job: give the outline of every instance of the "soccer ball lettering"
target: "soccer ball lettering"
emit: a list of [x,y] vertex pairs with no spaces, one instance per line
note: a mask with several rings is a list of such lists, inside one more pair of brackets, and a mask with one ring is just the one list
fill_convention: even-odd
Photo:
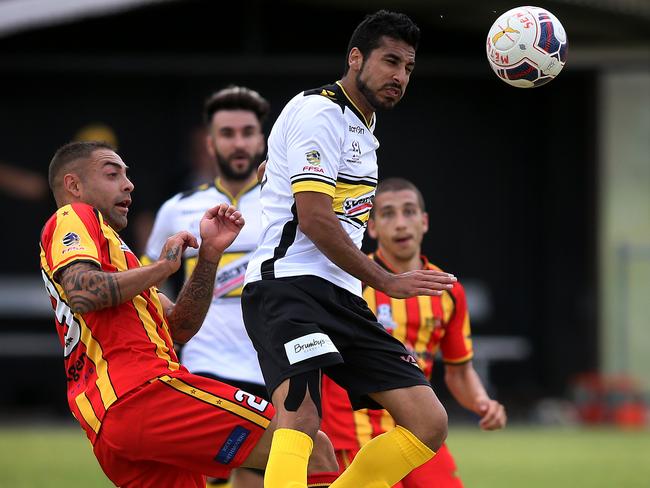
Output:
[[486,41],[486,50],[489,63],[499,78],[511,85],[524,88],[536,87],[547,83],[557,76],[565,65],[568,45],[566,32],[558,19],[547,10],[536,7],[527,6],[512,9],[499,16],[490,29]]

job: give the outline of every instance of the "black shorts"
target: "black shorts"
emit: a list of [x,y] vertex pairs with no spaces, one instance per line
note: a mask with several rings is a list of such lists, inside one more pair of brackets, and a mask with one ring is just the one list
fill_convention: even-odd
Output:
[[245,326],[256,350],[267,388],[270,393],[286,379],[304,372],[320,369],[348,391],[353,408],[382,408],[367,394],[418,385],[431,385],[403,344],[384,329],[363,299],[319,277],[313,276],[297,276],[258,281],[246,284],[241,299]]

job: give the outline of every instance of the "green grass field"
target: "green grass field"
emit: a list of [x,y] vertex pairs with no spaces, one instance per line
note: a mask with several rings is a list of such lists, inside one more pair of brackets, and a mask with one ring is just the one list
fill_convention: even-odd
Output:
[[[485,433],[473,428],[452,428],[448,444],[455,457],[466,488],[648,488],[650,484],[650,432],[629,432],[614,430],[553,429],[510,427],[503,432]],[[27,488],[46,486],[50,488],[67,487],[108,487],[113,486],[103,475],[81,430],[74,427],[56,427],[6,428],[0,430],[0,487]]]

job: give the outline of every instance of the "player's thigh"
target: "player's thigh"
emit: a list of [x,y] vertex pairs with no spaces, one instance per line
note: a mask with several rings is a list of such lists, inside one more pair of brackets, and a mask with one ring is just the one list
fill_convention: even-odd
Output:
[[430,386],[424,385],[413,386],[371,393],[370,397],[385,408],[391,415],[397,424],[407,429],[426,444],[433,448],[437,448],[446,439],[447,429],[447,413]]
[[[386,406],[373,398],[386,398],[385,403],[391,399],[387,396],[379,396],[381,392],[393,391],[416,386],[422,386],[431,389],[430,384],[415,360],[409,353],[401,342],[388,333],[377,321],[363,315],[363,309],[359,308],[355,321],[349,322],[347,327],[354,332],[355,341],[346,345],[341,352],[344,359],[344,364],[334,365],[325,369],[328,376],[347,391],[353,409],[370,408],[391,408],[392,404]],[[431,398],[435,397],[431,391]]]
[[[176,432],[170,433],[165,431],[163,437],[171,439],[164,441],[158,437],[157,442],[163,444],[162,448],[154,448],[160,457],[171,462],[181,462],[203,473],[213,476],[222,475],[220,468],[227,470],[237,467],[247,460],[258,444],[264,439],[264,445],[269,444],[267,429],[271,424],[275,411],[269,402],[241,389],[202,377],[181,372],[159,382],[168,390],[169,408],[176,411]],[[167,456],[162,451],[169,446],[176,446]],[[263,467],[266,462],[260,461],[251,467]]]
[[159,378],[122,402],[118,402],[109,409],[100,437],[113,450],[134,463],[147,460],[219,478],[228,476],[231,470],[244,462],[265,433],[275,412],[273,408],[267,401],[234,387],[182,371],[178,371]]
[[302,276],[256,281],[245,286],[242,297],[242,309],[247,331],[258,353],[259,361],[267,387],[272,396],[276,388],[287,379],[309,371],[315,371],[327,366],[343,362],[342,357],[332,339],[328,334],[328,328],[338,322],[329,309],[335,301],[333,285],[325,280],[310,276]]

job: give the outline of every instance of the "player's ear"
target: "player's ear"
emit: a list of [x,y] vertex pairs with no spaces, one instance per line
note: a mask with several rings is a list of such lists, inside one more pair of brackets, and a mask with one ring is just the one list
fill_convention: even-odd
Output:
[[429,228],[429,218],[428,213],[424,212],[422,212],[422,216],[423,232],[425,234],[428,232]]
[[370,218],[368,221],[368,227],[367,225],[368,234],[371,238],[376,240],[377,239],[377,235],[374,218]]
[[260,131],[259,138],[258,148],[258,152],[261,153],[265,152],[266,148],[266,145],[264,133]]
[[206,150],[211,157],[215,157],[215,149],[213,144],[213,140],[212,136],[210,132],[208,132],[205,137]]
[[74,173],[66,173],[63,178],[63,187],[66,192],[72,195],[77,198],[81,196],[81,181],[78,175]]
[[351,69],[358,71],[360,70],[363,62],[363,56],[361,52],[358,48],[355,47],[351,49],[348,58],[348,63]]

